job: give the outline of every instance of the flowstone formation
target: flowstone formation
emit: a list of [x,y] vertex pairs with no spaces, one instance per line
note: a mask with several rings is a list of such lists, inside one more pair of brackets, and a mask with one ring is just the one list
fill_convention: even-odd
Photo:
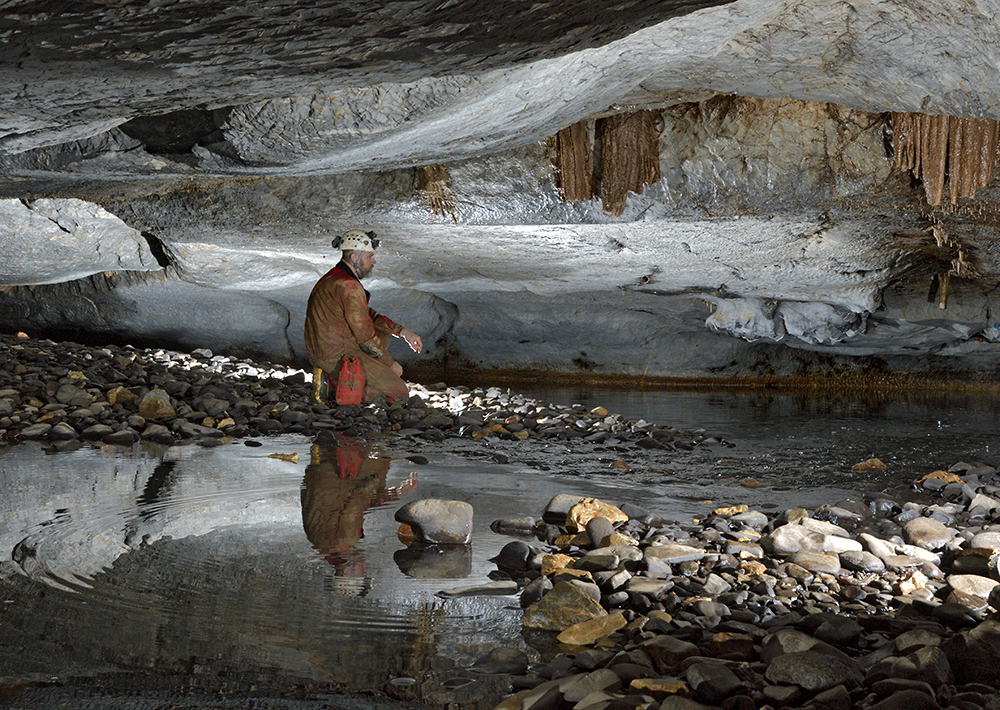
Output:
[[997,41],[994,2],[909,4],[877,1],[831,6],[739,0],[562,6],[537,2],[529,10],[460,3],[421,6],[263,3],[238,11],[209,2],[49,13],[14,2],[0,60],[11,65],[0,130],[0,327],[40,335],[225,352],[305,365],[302,319],[309,288],[336,261],[330,237],[356,225],[377,230],[385,243],[371,288],[377,309],[414,325],[428,347],[422,356],[398,353],[407,366],[518,369],[640,376],[826,375],[856,372],[991,373],[998,366],[996,165],[1000,86],[990,58]]

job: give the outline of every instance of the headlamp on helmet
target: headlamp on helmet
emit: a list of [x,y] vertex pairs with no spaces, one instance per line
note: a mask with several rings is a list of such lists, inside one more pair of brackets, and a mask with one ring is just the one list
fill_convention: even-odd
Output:
[[374,231],[370,231],[366,232],[358,229],[354,229],[346,231],[343,236],[337,236],[332,241],[333,248],[343,251],[354,251],[372,252],[379,246],[380,241]]

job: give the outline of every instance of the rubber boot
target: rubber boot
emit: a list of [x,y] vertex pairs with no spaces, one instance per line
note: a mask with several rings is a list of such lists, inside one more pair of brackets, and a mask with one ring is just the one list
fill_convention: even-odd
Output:
[[314,401],[329,407],[328,386],[326,374],[320,367],[313,367],[313,392],[312,397]]

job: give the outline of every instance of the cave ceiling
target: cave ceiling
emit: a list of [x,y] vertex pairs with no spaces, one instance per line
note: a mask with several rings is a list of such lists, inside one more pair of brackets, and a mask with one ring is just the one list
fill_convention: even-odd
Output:
[[[427,334],[429,357],[492,366],[676,375],[741,374],[766,361],[768,373],[802,367],[803,353],[880,358],[896,369],[932,369],[947,358],[980,370],[994,367],[996,201],[991,184],[957,203],[929,209],[917,178],[893,164],[890,112],[1000,120],[1000,3],[987,1],[735,2],[344,2],[287,0],[240,4],[207,1],[20,2],[4,1],[0,35],[0,326],[57,334],[80,332],[173,345],[230,348],[302,362],[301,311],[311,283],[332,264],[329,237],[357,223],[379,230],[386,242],[373,288],[387,309]],[[610,140],[602,119],[654,110],[659,163],[654,174],[613,208],[598,198],[569,201],[553,170],[551,137],[575,124],[595,156],[597,183],[611,184]]]

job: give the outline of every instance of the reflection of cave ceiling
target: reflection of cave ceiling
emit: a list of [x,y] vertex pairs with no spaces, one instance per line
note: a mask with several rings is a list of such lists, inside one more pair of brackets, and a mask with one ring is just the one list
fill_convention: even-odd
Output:
[[[769,346],[772,363],[782,349],[894,358],[893,367],[907,369],[914,358],[961,355],[977,369],[993,363],[995,188],[931,214],[915,181],[895,167],[886,149],[893,139],[880,114],[891,111],[1000,119],[998,2],[763,2],[480,3],[468,1],[355,3],[286,1],[239,6],[211,1],[50,3],[4,2],[0,63],[0,209],[0,286],[0,325],[64,334],[76,330],[177,344],[231,346],[301,360],[301,306],[312,280],[329,265],[329,235],[355,223],[372,226],[387,238],[375,292],[438,343],[432,355],[457,354],[482,365],[680,374],[741,372]],[[659,180],[630,194],[621,216],[608,213],[597,199],[571,205],[560,200],[543,140],[573,123],[645,108],[659,110]],[[930,279],[941,279],[956,244],[975,256],[980,280],[954,279],[948,298],[927,299]],[[927,243],[937,218],[950,236],[946,246]]]

